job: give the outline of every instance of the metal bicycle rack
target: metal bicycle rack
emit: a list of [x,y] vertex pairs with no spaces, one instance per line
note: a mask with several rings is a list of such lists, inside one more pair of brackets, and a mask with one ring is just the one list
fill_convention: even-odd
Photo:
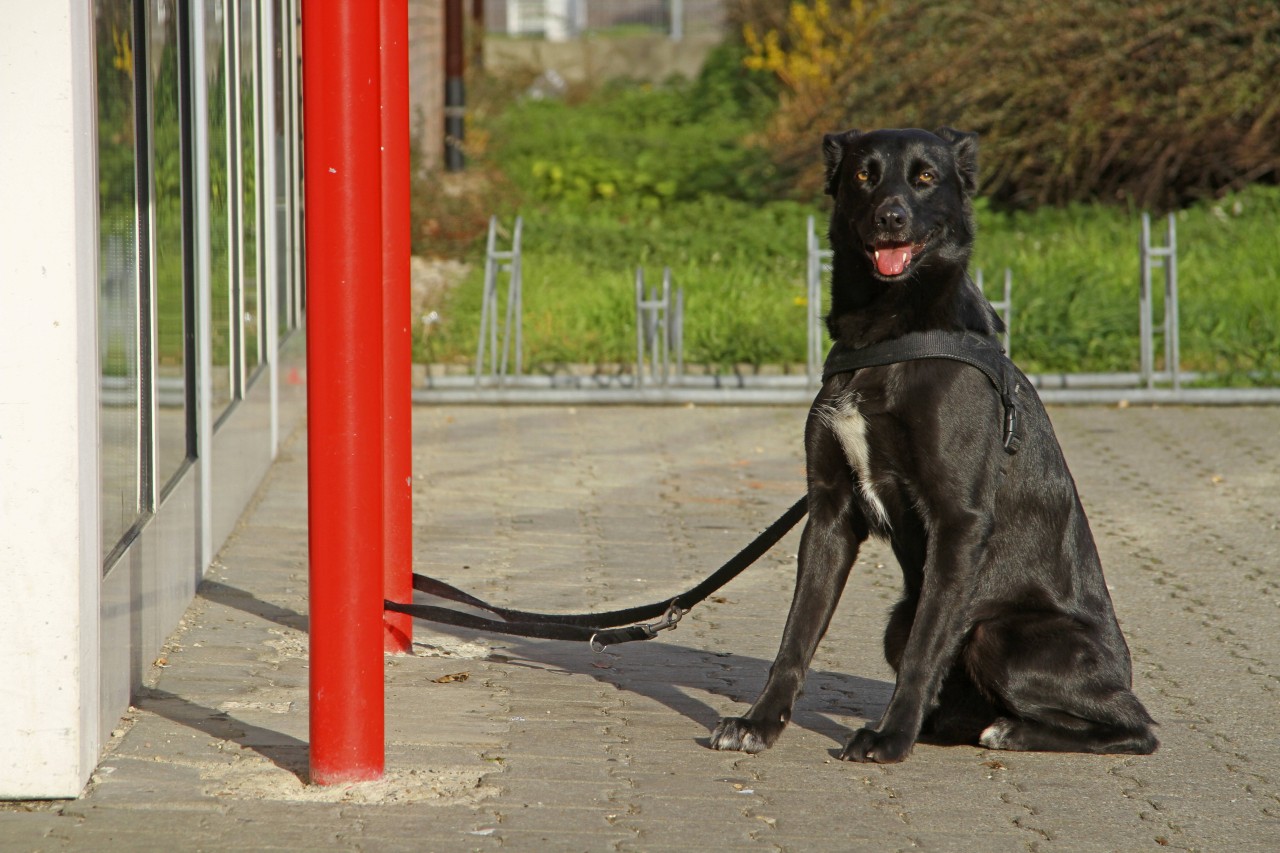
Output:
[[[676,288],[673,294],[671,269],[664,266],[660,297],[655,287],[646,290],[643,267],[637,267],[635,281],[636,331],[637,350],[635,372],[635,387],[646,385],[666,386],[681,383],[684,375],[683,335],[683,289]],[[675,366],[672,372],[673,353]]]
[[[518,377],[523,373],[522,304],[522,273],[521,244],[523,223],[521,217],[516,217],[511,237],[511,249],[503,251],[496,248],[499,227],[497,217],[490,217],[487,240],[485,274],[480,327],[475,366],[475,382],[477,386],[487,383],[505,384],[511,364],[512,349],[514,345],[514,369],[510,374]],[[508,272],[505,319],[502,327],[501,346],[499,350],[499,275]]]
[[823,249],[815,229],[815,218],[811,215],[807,219],[806,239],[807,261],[806,275],[807,373],[810,384],[815,386],[821,383],[822,368],[826,355],[826,331],[822,309],[823,294],[827,290],[824,286],[824,273],[830,273],[833,253],[830,249]]
[[[1175,215],[1171,213],[1167,218],[1165,246],[1157,247],[1152,244],[1151,224],[1149,214],[1143,212],[1140,245],[1140,279],[1139,302],[1140,340],[1140,374],[1145,388],[1154,388],[1158,378],[1169,380],[1175,391],[1180,389],[1176,229]],[[1152,295],[1152,271],[1157,267],[1164,268],[1164,287],[1163,316],[1160,327],[1165,349],[1165,370],[1158,376],[1154,369],[1154,334]]]

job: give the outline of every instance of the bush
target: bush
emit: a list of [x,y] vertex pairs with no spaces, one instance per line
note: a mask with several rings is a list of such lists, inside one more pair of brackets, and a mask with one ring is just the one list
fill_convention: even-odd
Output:
[[[785,64],[790,51],[819,55],[849,31],[860,34],[853,48],[836,51],[827,71],[822,130],[947,124],[982,134],[983,192],[1001,205],[1022,207],[1083,201],[1127,202],[1167,210],[1261,180],[1275,183],[1280,155],[1280,9],[1275,3],[1204,4],[1198,0],[1089,0],[1070,3],[1025,3],[1018,0],[975,0],[962,4],[911,0],[793,3],[787,18],[762,0],[739,0],[732,16],[754,34],[756,64],[768,63],[770,31]],[[765,141],[781,171],[795,177],[799,194],[811,195],[821,189],[812,93],[792,85]]]
[[663,87],[615,80],[583,102],[572,106],[556,100],[525,100],[516,103],[491,123],[494,157],[516,184],[535,200],[569,202],[616,201],[647,209],[657,209],[673,201],[685,201],[711,195],[763,201],[772,166],[766,153],[757,146],[742,143],[763,111],[773,103],[765,87],[767,76],[732,73],[740,64],[741,51],[727,55],[722,50],[696,82],[677,80]]

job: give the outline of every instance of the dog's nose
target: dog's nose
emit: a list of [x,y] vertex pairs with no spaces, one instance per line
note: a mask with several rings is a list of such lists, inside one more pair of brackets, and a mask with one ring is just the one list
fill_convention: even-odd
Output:
[[907,224],[909,220],[908,213],[902,204],[894,198],[882,203],[876,210],[876,225],[882,229],[893,230],[901,228]]

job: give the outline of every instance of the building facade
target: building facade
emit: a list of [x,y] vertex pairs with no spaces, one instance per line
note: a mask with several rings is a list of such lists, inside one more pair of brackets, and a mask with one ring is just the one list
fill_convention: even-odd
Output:
[[[6,594],[0,609],[0,799],[77,797],[128,703],[192,600],[202,577],[261,483],[283,441],[304,422],[306,400],[301,31],[302,0],[54,0],[6,4],[0,36],[0,370],[0,586]],[[410,110],[419,117],[424,169],[439,163],[443,148],[443,14],[438,0],[409,0]]]
[[65,0],[8,4],[0,40],[0,193],[0,442],[0,574],[10,595],[0,611],[0,799],[77,796],[136,687],[195,594],[196,586],[263,478],[283,438],[302,421],[304,402],[299,29],[299,0]]

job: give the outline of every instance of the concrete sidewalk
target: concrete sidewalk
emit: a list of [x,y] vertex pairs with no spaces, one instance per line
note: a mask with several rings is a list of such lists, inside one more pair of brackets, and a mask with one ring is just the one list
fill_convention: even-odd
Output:
[[[305,435],[293,436],[139,696],[83,798],[73,802],[0,804],[0,850],[642,850],[1146,850],[1280,850],[1280,409],[1134,409],[1055,408],[1051,412],[1086,505],[1134,658],[1136,691],[1161,724],[1162,749],[1150,757],[1027,754],[922,746],[902,765],[879,767],[837,761],[842,741],[885,706],[893,684],[879,646],[885,615],[899,590],[896,564],[882,544],[865,547],[791,725],[775,749],[758,756],[711,751],[705,741],[719,715],[743,711],[761,686],[779,638],[791,592],[798,532],[661,639],[594,654],[583,644],[503,639],[418,624],[414,655],[387,659],[387,776],[380,782],[321,789],[307,786],[306,531]],[[415,412],[417,566],[491,600],[529,609],[569,611],[631,605],[676,593],[708,574],[803,493],[802,408],[420,408]]]

